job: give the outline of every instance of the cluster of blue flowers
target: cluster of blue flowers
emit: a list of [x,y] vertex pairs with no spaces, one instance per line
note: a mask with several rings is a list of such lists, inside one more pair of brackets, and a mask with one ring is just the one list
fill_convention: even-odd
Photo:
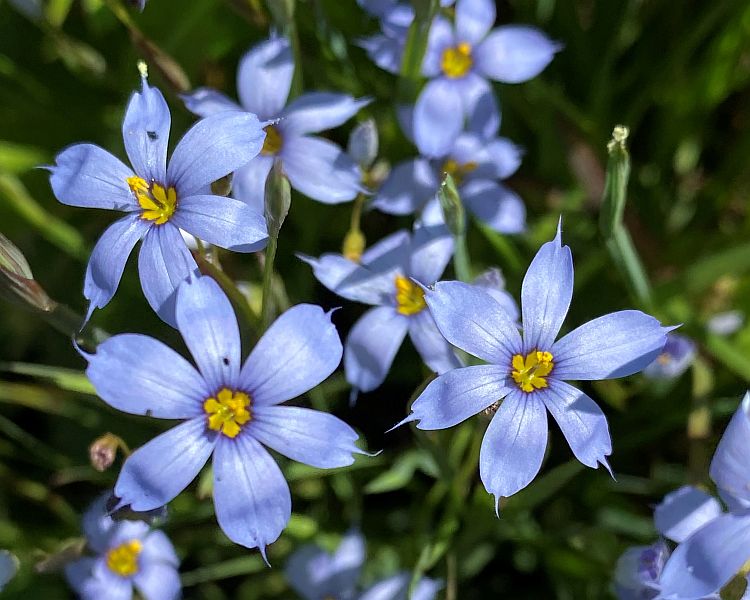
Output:
[[[407,334],[427,367],[438,375],[422,391],[398,426],[412,421],[422,430],[448,429],[482,412],[491,417],[481,445],[478,474],[496,504],[527,486],[540,471],[547,445],[549,412],[582,465],[607,468],[612,446],[606,417],[594,400],[567,381],[612,379],[644,371],[649,377],[676,377],[689,365],[695,347],[647,314],[630,309],[598,317],[557,339],[572,300],[574,273],[571,249],[563,243],[561,222],[554,239],[541,246],[522,281],[520,311],[493,271],[473,282],[440,281],[455,251],[454,233],[447,227],[436,193],[446,174],[452,177],[467,211],[488,227],[509,235],[525,230],[524,201],[501,182],[519,168],[522,150],[499,134],[500,110],[491,82],[520,83],[542,72],[562,47],[528,26],[495,27],[495,3],[490,0],[457,0],[453,9],[433,19],[421,71],[427,82],[413,106],[397,106],[403,131],[420,155],[396,165],[377,190],[363,171],[373,162],[377,144],[372,125],[360,127],[348,151],[315,134],[344,124],[371,101],[343,94],[313,91],[288,101],[295,67],[289,40],[274,35],[242,56],[237,75],[237,102],[207,87],[182,96],[186,107],[200,118],[166,158],[172,117],[162,93],[148,82],[146,71],[124,114],[122,133],[130,167],[96,145],[78,144],[63,150],[50,168],[52,189],[60,202],[71,206],[117,210],[125,214],[105,231],[93,250],[85,276],[84,295],[89,302],[87,320],[114,297],[129,255],[140,240],[138,265],[144,296],[163,321],[178,330],[192,356],[193,363],[159,341],[140,334],[114,335],[87,354],[87,375],[106,404],[129,414],[182,421],[133,452],[124,462],[110,499],[109,510],[153,511],[169,503],[190,484],[211,458],[215,512],[219,526],[233,542],[262,552],[279,537],[290,519],[292,500],[285,476],[267,449],[320,469],[348,466],[361,454],[356,430],[328,413],[283,404],[315,388],[337,369],[341,361],[354,394],[373,390],[383,383]],[[313,257],[299,255],[322,285],[345,299],[371,305],[342,344],[329,312],[309,304],[295,305],[275,319],[243,362],[238,323],[231,303],[216,280],[202,273],[182,234],[234,252],[258,252],[269,242],[266,203],[267,178],[276,167],[300,193],[323,203],[336,204],[370,196],[368,207],[396,215],[416,214],[412,231],[401,230],[365,248]],[[707,598],[742,568],[750,553],[747,546],[749,400],[747,396],[717,451],[711,472],[731,510],[722,514],[717,501],[696,489],[681,489],[657,509],[657,525],[665,537],[679,544],[672,554],[665,542],[631,551],[622,559],[616,587],[623,597]],[[171,599],[180,595],[176,552],[163,534],[138,521],[113,521],[101,499],[83,520],[91,554],[67,566],[69,582],[83,598],[130,598],[134,588],[147,600]],[[287,565],[288,582],[303,598],[405,599],[411,576],[402,572],[361,592],[357,582],[365,558],[364,539],[350,532],[333,556],[316,547],[299,548]],[[415,11],[398,0],[361,0],[360,4],[380,21],[381,34],[358,41],[378,66],[397,73]],[[433,599],[442,583],[424,578],[410,598]],[[211,184],[232,174],[232,197],[216,194]]]

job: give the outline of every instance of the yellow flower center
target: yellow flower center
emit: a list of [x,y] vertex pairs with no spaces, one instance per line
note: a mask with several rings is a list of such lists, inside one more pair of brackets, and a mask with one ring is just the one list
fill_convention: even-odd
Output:
[[450,78],[459,78],[465,76],[471,68],[473,64],[473,60],[471,54],[471,44],[462,42],[454,47],[450,47],[444,50],[441,59],[441,68],[444,74]]
[[138,540],[134,539],[126,542],[108,551],[106,555],[106,565],[114,573],[123,577],[129,577],[135,575],[139,569],[137,559],[142,550],[142,543]]
[[656,360],[660,365],[664,366],[668,365],[672,362],[672,358],[670,354],[666,352],[664,352],[658,356]]
[[520,354],[513,355],[512,364],[513,370],[511,374],[517,385],[525,392],[533,392],[534,390],[547,387],[547,377],[554,367],[553,356],[550,352],[536,350],[529,353],[525,358]]
[[443,174],[450,174],[456,185],[460,185],[467,174],[468,174],[475,170],[478,166],[477,162],[472,161],[462,164],[452,158],[448,158],[443,164],[442,169]]
[[140,217],[145,220],[152,221],[157,225],[161,225],[167,222],[171,218],[175,211],[177,206],[177,195],[174,186],[167,189],[153,181],[150,186],[143,178],[135,176],[127,179],[128,186],[135,195],[140,206],[143,210]]
[[249,408],[251,404],[251,399],[246,393],[222,388],[215,397],[211,397],[205,400],[203,407],[208,417],[208,426],[210,430],[219,431],[230,438],[234,438],[241,432],[241,427],[252,419]]
[[283,142],[282,136],[277,128],[272,125],[269,125],[264,128],[266,135],[260,154],[268,156],[277,154],[281,149]]
[[424,298],[424,292],[422,288],[409,279],[398,274],[395,278],[397,312],[403,315],[409,316],[417,314],[427,307]]

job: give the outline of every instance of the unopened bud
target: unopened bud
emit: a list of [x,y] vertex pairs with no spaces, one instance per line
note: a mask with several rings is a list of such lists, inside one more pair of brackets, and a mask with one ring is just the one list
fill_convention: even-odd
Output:
[[438,191],[438,198],[443,215],[445,223],[451,233],[456,237],[464,236],[466,224],[464,208],[453,179],[450,174],[446,174],[442,182]]
[[626,152],[626,143],[629,136],[629,127],[622,125],[618,125],[613,128],[612,138],[608,144],[607,149],[610,154],[618,149]]
[[42,287],[35,281],[29,265],[21,251],[4,236],[0,233],[0,296],[9,301],[25,307],[46,312],[50,312],[55,308],[56,304],[46,293]]
[[388,177],[391,171],[389,163],[385,160],[379,160],[364,174],[363,181],[368,188],[375,189],[379,188]]
[[379,142],[377,127],[374,119],[367,119],[355,127],[351,133],[348,142],[348,153],[359,165],[364,170],[368,170],[373,164],[378,154]]
[[277,159],[266,181],[265,188],[265,216],[267,223],[269,235],[273,237],[277,237],[290,208],[291,200],[291,191],[289,181],[283,172],[280,160]]
[[109,468],[113,463],[116,457],[118,447],[121,445],[122,441],[119,437],[111,433],[107,433],[96,439],[89,447],[89,456],[91,465],[98,471],[102,472]]
[[342,248],[342,253],[344,257],[355,262],[359,263],[366,245],[366,239],[360,229],[350,229],[347,233],[343,241]]

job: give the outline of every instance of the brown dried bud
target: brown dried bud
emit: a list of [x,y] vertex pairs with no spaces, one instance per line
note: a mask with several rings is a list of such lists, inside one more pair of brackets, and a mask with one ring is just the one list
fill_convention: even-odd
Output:
[[53,311],[57,304],[49,297],[41,286],[35,281],[29,265],[24,256],[18,248],[4,236],[0,233],[0,296],[11,302],[25,307],[47,312]]
[[111,433],[107,433],[96,439],[89,447],[89,456],[91,464],[97,471],[102,472],[109,468],[113,463],[116,457],[118,447],[122,444],[122,440],[117,436]]

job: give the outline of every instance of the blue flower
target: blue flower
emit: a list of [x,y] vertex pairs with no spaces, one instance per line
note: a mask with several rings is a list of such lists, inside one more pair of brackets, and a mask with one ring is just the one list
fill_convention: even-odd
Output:
[[326,254],[317,259],[301,256],[303,260],[312,266],[317,279],[330,290],[347,299],[373,305],[354,325],[346,341],[344,359],[347,380],[355,389],[367,392],[377,388],[384,380],[407,333],[425,363],[432,369],[440,373],[461,365],[455,353],[439,332],[424,300],[424,293],[420,284],[430,285],[440,278],[453,253],[453,239],[444,226],[417,227],[412,235],[403,230],[390,235],[368,249],[358,262],[337,254]]
[[339,126],[369,103],[370,99],[357,99],[345,94],[314,92],[304,94],[286,105],[295,67],[288,39],[277,37],[260,43],[243,56],[238,69],[237,86],[241,106],[222,94],[209,88],[202,88],[182,97],[188,109],[202,117],[226,111],[249,111],[272,123],[265,125],[266,137],[261,154],[235,173],[233,185],[235,197],[262,211],[265,181],[276,157],[282,160],[284,171],[293,187],[313,199],[330,204],[350,201],[362,190],[359,167],[338,145],[319,137],[308,135]]
[[[737,574],[750,558],[750,440],[750,393],[746,393],[738,409],[733,416],[718,445],[710,467],[710,475],[729,511],[723,514],[718,502],[703,492],[695,490],[706,497],[699,502],[685,502],[664,514],[673,513],[669,524],[687,522],[688,526],[678,531],[679,536],[671,535],[675,528],[671,527],[670,537],[680,542],[665,565],[660,581],[662,593],[667,598],[678,600],[701,598],[716,593]],[[657,526],[661,531],[667,528],[657,521]]]
[[525,229],[525,206],[519,196],[497,181],[511,176],[521,164],[521,149],[505,138],[496,137],[496,129],[490,138],[485,139],[476,133],[464,132],[456,137],[447,153],[435,160],[424,156],[398,163],[372,201],[372,206],[386,213],[401,215],[423,210],[422,219],[427,224],[441,223],[443,219],[436,193],[445,174],[450,173],[457,185],[461,199],[468,210],[480,220],[499,232],[506,233],[519,233]]
[[573,266],[570,248],[561,245],[561,232],[559,227],[556,238],[542,246],[530,266],[523,281],[521,299],[523,338],[502,305],[479,287],[459,282],[439,282],[424,296],[440,331],[451,344],[489,363],[449,371],[430,383],[411,408],[413,412],[402,422],[417,421],[420,429],[433,430],[451,427],[482,411],[495,412],[483,440],[480,456],[480,475],[486,489],[496,497],[496,509],[500,498],[512,495],[530,483],[541,467],[548,438],[547,411],[555,418],[577,459],[585,465],[594,468],[600,463],[609,469],[606,458],[612,450],[606,418],[594,401],[565,380],[596,380],[627,376],[640,371],[656,357],[664,345],[667,331],[652,317],[635,310],[620,311],[593,320],[555,341],[570,305],[573,287]]
[[89,363],[87,374],[99,394],[109,405],[128,413],[185,421],[137,449],[125,462],[114,489],[121,506],[130,505],[134,511],[147,511],[168,503],[190,483],[213,454],[214,504],[219,525],[231,540],[248,548],[259,547],[265,557],[265,546],[277,539],[291,516],[290,492],[282,473],[264,445],[292,459],[323,469],[352,465],[358,434],[335,416],[308,409],[279,405],[316,387],[334,371],[341,360],[342,346],[329,316],[317,306],[302,304],[285,311],[268,329],[242,365],[238,324],[229,301],[212,278],[189,278],[177,291],[176,324],[199,369],[162,343],[142,335],[116,335],[99,345],[95,355],[85,355]]
[[361,595],[357,600],[434,600],[438,592],[443,586],[442,582],[427,578],[423,578],[418,582],[413,594],[409,596],[408,591],[411,579],[411,573],[403,572],[375,584]]
[[654,600],[659,596],[660,588],[658,581],[666,561],[670,553],[669,547],[662,539],[650,546],[638,546],[629,548],[618,560],[616,567],[614,579],[614,590],[619,600]]
[[5,587],[16,574],[19,567],[19,562],[18,558],[7,550],[0,550],[0,591],[2,591]]
[[263,214],[236,200],[211,194],[210,184],[245,164],[259,153],[265,136],[257,117],[248,113],[228,112],[198,121],[178,143],[167,167],[167,148],[171,118],[168,107],[160,91],[149,86],[144,75],[141,90],[133,95],[127,108],[122,127],[125,148],[133,170],[100,147],[90,144],[76,144],[62,151],[51,168],[50,182],[57,199],[66,205],[124,211],[126,215],[106,230],[93,250],[85,276],[84,295],[90,301],[87,320],[95,309],[105,306],[115,293],[129,256],[138,241],[143,240],[139,256],[139,271],[144,295],[153,309],[167,322],[174,325],[174,298],[177,284],[197,271],[197,266],[180,233],[180,228],[217,246],[241,252],[260,250],[267,243],[267,231]]
[[643,375],[651,379],[676,379],[686,371],[692,363],[695,356],[696,348],[695,343],[690,339],[680,335],[672,333],[667,337],[667,341],[661,354],[649,365],[644,369]]
[[506,291],[504,278],[499,268],[490,268],[475,278],[472,283],[477,286],[481,287],[497,301],[505,311],[511,321],[515,323],[519,323],[520,313],[516,301],[510,293]]
[[89,508],[83,519],[83,528],[88,547],[95,556],[86,556],[67,565],[65,571],[69,584],[83,600],[131,600],[135,590],[146,600],[175,600],[181,596],[181,586],[178,570],[179,560],[171,543],[163,532],[151,529],[142,521],[115,521],[107,514],[106,505],[108,495],[104,495]]

